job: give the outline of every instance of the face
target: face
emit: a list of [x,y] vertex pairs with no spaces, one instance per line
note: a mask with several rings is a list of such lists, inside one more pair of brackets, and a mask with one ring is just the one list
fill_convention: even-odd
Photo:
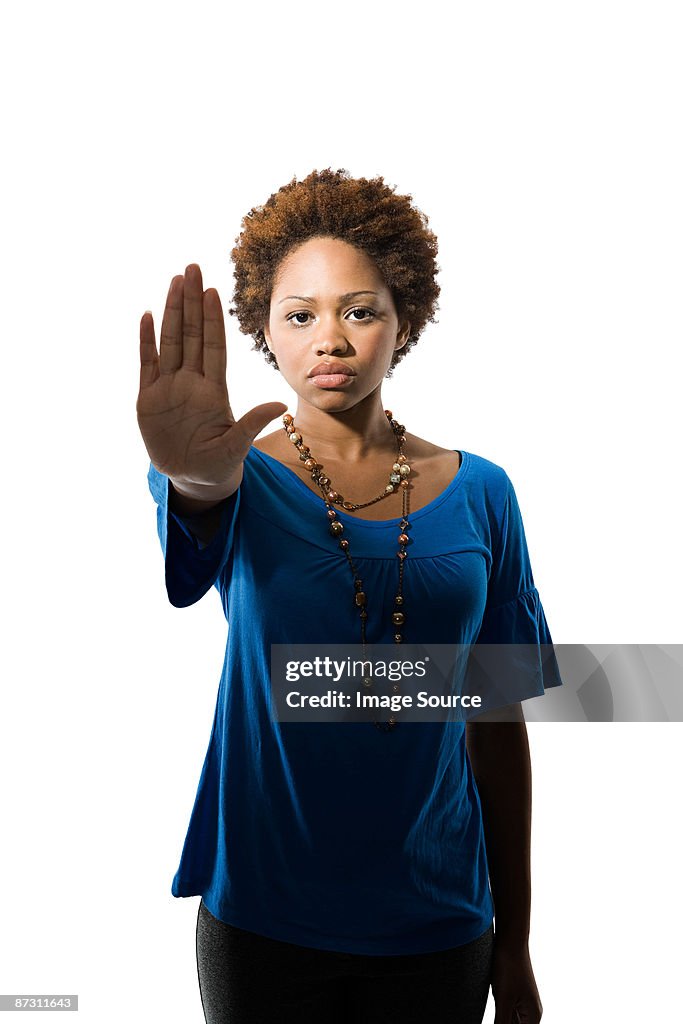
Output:
[[[341,239],[324,237],[310,239],[287,255],[280,266],[272,291],[268,324],[263,327],[268,347],[275,355],[282,374],[301,399],[321,409],[330,410],[348,409],[378,389],[389,368],[394,352],[406,345],[410,332],[410,322],[399,323],[393,298],[376,264],[367,254]],[[329,364],[330,371],[348,370],[348,376],[311,374],[321,364]]]

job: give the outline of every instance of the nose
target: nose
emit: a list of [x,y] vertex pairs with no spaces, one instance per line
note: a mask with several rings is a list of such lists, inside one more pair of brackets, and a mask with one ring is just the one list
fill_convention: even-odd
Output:
[[336,317],[332,316],[328,318],[322,317],[317,327],[312,343],[312,350],[317,354],[345,353],[349,346],[342,327]]

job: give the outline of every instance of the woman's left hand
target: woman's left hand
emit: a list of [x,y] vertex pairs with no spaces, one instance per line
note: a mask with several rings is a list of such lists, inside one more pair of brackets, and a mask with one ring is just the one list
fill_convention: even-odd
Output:
[[491,987],[495,1002],[495,1013],[494,1024],[539,1024],[543,1009],[533,973],[527,944],[511,945],[494,938],[493,955],[491,974]]

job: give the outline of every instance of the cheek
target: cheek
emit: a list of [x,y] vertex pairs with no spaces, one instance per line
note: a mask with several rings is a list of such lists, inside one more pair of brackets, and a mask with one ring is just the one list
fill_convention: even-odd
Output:
[[393,340],[393,336],[390,338],[384,334],[374,339],[373,343],[368,352],[367,358],[368,363],[379,368],[383,368],[391,359],[394,353]]

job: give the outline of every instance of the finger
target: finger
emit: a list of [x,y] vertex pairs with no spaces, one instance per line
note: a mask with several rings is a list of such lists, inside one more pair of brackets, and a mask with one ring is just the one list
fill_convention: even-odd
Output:
[[159,363],[161,374],[171,373],[179,369],[182,364],[182,332],[183,296],[183,279],[182,275],[175,275],[172,280],[170,285],[161,326]]
[[236,421],[231,429],[231,434],[236,431],[241,444],[239,455],[245,457],[254,439],[276,416],[280,416],[286,412],[288,406],[281,402],[268,402],[253,408]]
[[226,342],[224,320],[219,294],[215,288],[209,288],[203,294],[204,339],[203,348],[203,370],[205,377],[216,383],[226,386]]
[[159,360],[156,347],[153,318],[151,311],[145,311],[140,321],[140,391],[154,383],[159,375]]
[[182,339],[183,345],[182,365],[184,369],[192,370],[199,373],[203,372],[203,291],[201,270],[197,264],[191,264],[186,267],[184,282]]

